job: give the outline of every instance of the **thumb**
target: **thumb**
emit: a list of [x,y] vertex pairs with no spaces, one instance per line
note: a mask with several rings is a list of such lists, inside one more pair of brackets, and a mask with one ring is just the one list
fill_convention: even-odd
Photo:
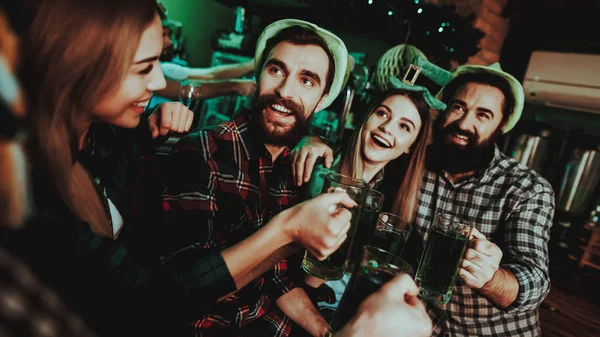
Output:
[[152,138],[157,138],[159,135],[159,130],[155,123],[150,122],[149,124],[149,128],[152,136]]
[[415,282],[409,275],[405,273],[401,273],[388,282],[382,287],[382,291],[384,292],[389,296],[399,300],[403,300],[409,297],[415,297],[419,294],[419,289]]
[[334,158],[333,152],[332,150],[328,148],[326,152],[325,150],[324,157],[324,163],[326,168],[331,168],[332,162],[333,164]]
[[481,239],[486,240],[486,239],[485,235],[484,235],[475,228],[473,228],[471,234],[471,239]]

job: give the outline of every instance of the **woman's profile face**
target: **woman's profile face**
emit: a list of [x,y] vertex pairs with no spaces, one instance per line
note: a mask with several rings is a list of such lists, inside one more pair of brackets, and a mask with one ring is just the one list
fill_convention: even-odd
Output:
[[399,94],[389,96],[379,105],[372,110],[366,122],[364,123],[361,135],[362,143],[362,148],[361,153],[364,160],[372,164],[382,163],[386,163],[399,157],[403,154],[409,152],[420,131],[422,122],[417,108],[410,98]]
[[137,50],[126,75],[121,83],[115,83],[115,89],[106,95],[93,111],[93,118],[122,128],[134,128],[139,124],[140,118],[151,98],[153,91],[165,88],[166,82],[158,61],[162,50],[162,25],[159,16],[155,15],[154,20],[144,31],[138,44]]

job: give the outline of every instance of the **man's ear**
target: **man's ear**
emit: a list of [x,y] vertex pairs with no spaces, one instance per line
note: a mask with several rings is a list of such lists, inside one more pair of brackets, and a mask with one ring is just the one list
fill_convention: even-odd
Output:
[[501,131],[501,135],[502,134],[506,133],[504,131],[508,124],[509,124],[510,120],[510,116],[502,123],[501,124],[499,127]]
[[329,95],[330,94],[324,94],[319,101],[314,111],[316,112],[321,111],[321,107],[322,107],[325,100]]

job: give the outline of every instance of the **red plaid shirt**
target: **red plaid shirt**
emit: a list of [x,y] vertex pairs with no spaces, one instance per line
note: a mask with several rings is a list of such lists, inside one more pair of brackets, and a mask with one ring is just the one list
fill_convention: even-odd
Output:
[[[249,110],[244,110],[235,120],[220,125],[213,130],[203,131],[188,135],[179,142],[171,155],[167,183],[162,199],[167,230],[175,230],[174,235],[165,236],[166,249],[178,255],[192,250],[221,251],[245,239],[267,224],[272,217],[296,203],[297,192],[294,186],[288,148],[273,163],[270,154],[258,137],[259,133]],[[226,300],[215,305],[193,324],[202,336],[215,335],[252,335],[255,329],[260,335],[287,336],[291,328],[290,320],[275,309],[274,301],[295,286],[288,274],[288,261],[284,260],[278,263],[269,271]]]

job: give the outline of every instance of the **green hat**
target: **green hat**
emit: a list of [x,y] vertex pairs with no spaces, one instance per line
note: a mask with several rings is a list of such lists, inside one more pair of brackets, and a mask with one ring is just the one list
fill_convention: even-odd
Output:
[[166,8],[161,2],[161,1],[156,0],[156,8],[158,13],[161,20],[161,21],[166,19],[167,18],[167,14],[168,12]]
[[312,23],[295,19],[284,19],[275,22],[266,27],[258,39],[255,54],[255,72],[257,80],[262,72],[263,61],[261,59],[268,40],[274,37],[283,30],[290,27],[297,26],[309,29],[315,32],[318,36],[322,38],[327,46],[334,60],[334,74],[332,83],[328,95],[324,100],[321,109],[325,109],[332,103],[342,90],[346,73],[348,62],[348,52],[345,45],[341,39],[332,33]]
[[506,133],[512,129],[518,122],[522,114],[524,103],[524,90],[520,82],[514,77],[508,73],[503,71],[499,63],[495,63],[488,66],[465,65],[458,67],[454,73],[454,80],[466,74],[481,73],[485,73],[501,77],[509,83],[515,104],[508,118],[505,126],[503,127],[502,132]]
[[453,79],[452,73],[443,69],[428,61],[416,56],[408,67],[403,78],[400,79],[394,76],[390,77],[389,84],[391,88],[402,89],[409,91],[418,92],[422,93],[426,102],[431,108],[442,111],[446,109],[446,104],[436,97],[437,93],[449,82]]
[[171,19],[167,18],[163,20],[162,21],[162,26],[167,28],[174,29],[180,28],[182,27],[182,23],[178,21]]

